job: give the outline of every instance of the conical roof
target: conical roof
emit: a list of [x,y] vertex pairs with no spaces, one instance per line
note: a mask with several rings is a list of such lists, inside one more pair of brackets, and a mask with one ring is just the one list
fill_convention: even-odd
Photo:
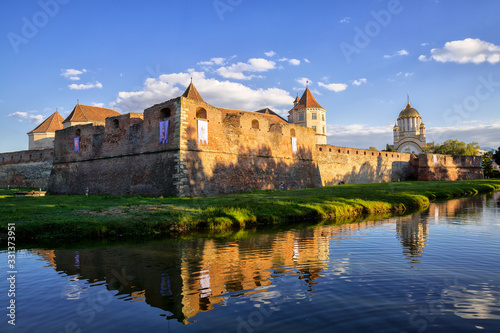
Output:
[[324,109],[315,99],[308,87],[307,87],[304,92],[298,103],[292,110],[294,109],[313,108],[322,108]]
[[71,122],[97,122],[104,123],[106,118],[116,116],[121,114],[113,109],[104,108],[95,106],[90,106],[81,104],[77,104],[73,110],[67,118],[62,123]]
[[183,97],[190,99],[193,99],[200,102],[204,102],[203,98],[201,96],[198,92],[193,83],[192,84],[192,81],[186,89],[182,96]]
[[399,115],[398,120],[406,118],[421,118],[421,117],[418,111],[411,106],[409,102],[408,102],[407,106],[401,111]]
[[28,134],[33,133],[54,132],[57,130],[63,129],[62,121],[63,123],[64,118],[56,111],[44,121],[34,129],[32,131],[28,132]]

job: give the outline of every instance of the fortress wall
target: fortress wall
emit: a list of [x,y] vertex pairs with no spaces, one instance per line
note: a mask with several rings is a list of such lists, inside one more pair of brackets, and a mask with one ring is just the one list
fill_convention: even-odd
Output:
[[[107,158],[117,156],[138,154],[148,152],[171,150],[179,147],[179,126],[180,114],[177,110],[178,98],[154,106],[147,109],[143,113],[133,113],[106,118],[106,126],[89,124],[73,126],[57,131],[54,146],[56,163],[66,163],[97,158]],[[160,132],[159,125],[160,121],[169,119],[169,130],[168,143],[160,145]],[[168,107],[171,111],[169,118],[162,117],[161,110]],[[74,153],[74,139],[79,136],[79,151]]]
[[[181,146],[194,150],[201,150],[218,151],[235,154],[244,154],[274,156],[293,158],[311,158],[315,150],[315,132],[310,128],[288,123],[277,116],[253,112],[223,109],[213,107],[205,103],[189,99],[182,98],[182,110],[183,114],[182,129],[185,134],[181,139]],[[198,128],[196,112],[202,109],[206,110],[208,125],[209,142],[198,142]],[[291,137],[296,137],[299,155],[292,151]],[[253,121],[258,122],[258,129],[252,126]],[[299,154],[308,154],[308,156],[303,156]]]
[[50,194],[84,194],[88,186],[90,194],[133,195],[164,196],[177,196],[175,182],[175,171],[178,159],[178,152],[172,151],[164,151],[152,153],[144,153],[132,155],[124,155],[107,158],[92,159],[69,162],[54,163],[49,185]]
[[[177,182],[179,195],[196,196],[264,189],[280,189],[281,183],[288,189],[315,187],[321,186],[317,165],[314,161],[315,143],[315,130],[298,125],[287,123],[278,117],[272,115],[250,112],[215,108],[205,103],[182,98],[182,127],[186,135],[181,137],[180,174]],[[205,110],[208,123],[208,142],[198,142],[197,112],[202,108]],[[292,151],[292,137],[297,138],[297,152]]]
[[322,184],[325,186],[337,185],[342,182],[346,184],[386,182],[407,180],[413,177],[414,173],[411,163],[411,154],[392,152],[373,151],[369,150],[340,147],[329,145],[318,145],[316,153],[318,166],[320,171]]
[[282,182],[285,189],[315,188],[321,186],[319,173],[316,163],[310,159],[297,159],[259,155],[233,154],[216,151],[188,151],[182,153],[183,182],[179,184],[179,195],[188,196],[201,196],[255,190],[280,190]]
[[433,154],[420,154],[418,162],[418,180],[460,180],[483,179],[484,177],[481,164],[481,156],[456,156]]
[[7,153],[0,153],[0,187],[7,187],[9,186],[22,187],[47,188],[49,176],[52,168],[53,154],[54,153],[53,149],[43,149],[39,150],[30,150]]

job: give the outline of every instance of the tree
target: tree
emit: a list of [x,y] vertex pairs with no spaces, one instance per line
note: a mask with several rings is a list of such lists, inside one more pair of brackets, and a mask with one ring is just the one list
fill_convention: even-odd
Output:
[[375,151],[379,151],[378,150],[376,147],[371,146],[370,145],[369,150]]
[[[483,171],[485,178],[500,178],[500,171],[493,167],[494,155],[493,151],[489,151],[491,152],[488,152],[482,156],[482,165]],[[499,151],[498,149],[496,153],[497,155],[500,151],[500,147],[499,146]]]
[[435,145],[433,152],[438,154],[453,155],[476,156],[480,147],[477,142],[474,142],[466,144],[465,142],[457,140],[450,140],[445,141],[442,145]]
[[500,165],[500,147],[495,151],[497,152],[492,153],[492,157],[497,164]]
[[382,151],[391,152],[396,152],[396,149],[392,146],[388,144],[386,144],[386,149]]

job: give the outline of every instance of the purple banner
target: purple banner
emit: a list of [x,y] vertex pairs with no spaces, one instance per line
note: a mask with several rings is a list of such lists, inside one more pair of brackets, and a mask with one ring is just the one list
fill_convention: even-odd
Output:
[[79,152],[79,137],[75,137],[74,140],[74,152],[77,153]]
[[164,120],[166,121],[162,121],[159,123],[160,127],[160,138],[159,143],[162,144],[167,144],[168,142],[168,134],[169,120]]

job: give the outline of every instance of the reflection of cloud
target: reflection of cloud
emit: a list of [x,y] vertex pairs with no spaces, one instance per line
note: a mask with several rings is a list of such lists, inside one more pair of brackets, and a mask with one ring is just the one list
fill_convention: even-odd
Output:
[[453,311],[455,315],[465,319],[491,319],[496,320],[500,319],[498,301],[500,298],[500,292],[493,290],[495,287],[491,286],[486,283],[482,283],[478,285],[470,285],[466,288],[461,287],[457,288],[452,286],[452,288],[443,290],[443,297],[453,299],[454,310]]

